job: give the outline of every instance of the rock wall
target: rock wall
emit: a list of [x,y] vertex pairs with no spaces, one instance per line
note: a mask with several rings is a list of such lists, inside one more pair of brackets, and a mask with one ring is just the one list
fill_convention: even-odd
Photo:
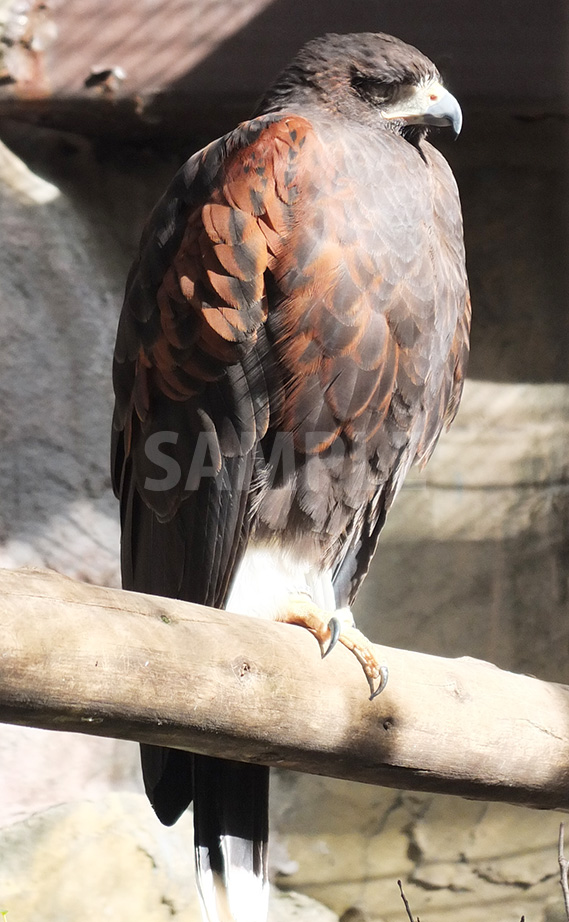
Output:
[[[562,163],[555,125],[481,116],[475,132],[450,151],[463,194],[475,316],[471,371],[459,417],[425,472],[415,472],[391,514],[374,566],[358,600],[358,624],[379,642],[446,655],[474,655],[552,680],[565,681],[569,630],[568,326],[564,288],[566,274],[560,215]],[[12,148],[0,146],[0,336],[2,343],[0,370],[0,565],[43,565],[95,583],[118,585],[118,519],[108,474],[108,434],[111,409],[110,360],[124,280],[144,216],[179,160],[143,148],[98,149],[73,136],[3,125],[3,135]],[[273,867],[278,888],[302,894],[274,900],[274,912],[288,918],[391,922],[404,917],[396,880],[402,878],[413,912],[426,922],[445,920],[558,922],[564,918],[555,862],[559,815],[379,789],[279,772],[273,777]],[[171,831],[159,827],[140,792],[135,745],[0,726],[0,907],[12,922],[83,920],[106,918],[197,920],[191,868],[189,817]],[[330,908],[316,908],[309,896]]]

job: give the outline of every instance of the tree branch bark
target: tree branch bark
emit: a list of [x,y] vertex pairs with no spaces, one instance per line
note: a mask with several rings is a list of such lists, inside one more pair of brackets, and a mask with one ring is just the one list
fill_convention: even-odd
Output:
[[500,670],[484,662],[467,658],[452,660],[389,648],[382,649],[391,672],[387,689],[371,703],[363,670],[341,644],[323,661],[316,640],[304,629],[234,615],[188,603],[86,585],[46,571],[0,571],[0,718],[2,722],[163,744],[198,752],[398,788],[449,793],[476,798],[569,810],[569,688]]

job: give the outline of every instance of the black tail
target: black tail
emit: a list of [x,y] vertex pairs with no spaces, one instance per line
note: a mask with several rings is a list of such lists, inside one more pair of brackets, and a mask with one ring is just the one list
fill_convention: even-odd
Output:
[[160,821],[165,825],[169,826],[174,824],[191,803],[193,795],[193,775],[194,755],[185,751],[144,744],[141,744],[141,758],[143,779],[146,793]]
[[268,896],[267,864],[269,771],[267,767],[240,763],[194,755],[194,815],[196,871],[204,918],[209,922],[265,922],[267,916]]
[[197,880],[205,922],[266,922],[268,902],[268,883],[267,872],[269,771],[267,767],[235,762],[191,754],[184,751],[142,744],[141,749],[143,772],[146,792],[159,819],[166,825],[172,825],[194,799],[195,856]]

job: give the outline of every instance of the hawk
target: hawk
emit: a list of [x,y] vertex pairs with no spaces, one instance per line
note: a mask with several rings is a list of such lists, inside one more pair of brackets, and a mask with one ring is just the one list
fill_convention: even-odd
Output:
[[[431,125],[461,130],[461,110],[430,60],[414,48],[387,34],[326,35],[306,44],[265,95],[252,119],[196,153],[182,167],[149,218],[127,284],[114,357],[113,479],[121,507],[123,586],[132,589],[307,626],[327,653],[338,640],[359,657],[373,697],[384,685],[388,674],[372,646],[354,627],[349,608],[367,571],[386,515],[412,462],[426,463],[444,426],[452,421],[460,400],[468,348],[470,313],[459,196],[448,162],[425,140]],[[266,917],[268,768],[143,745],[142,762],[146,791],[161,822],[172,824],[193,800],[197,875],[204,917],[209,922],[260,922]]]

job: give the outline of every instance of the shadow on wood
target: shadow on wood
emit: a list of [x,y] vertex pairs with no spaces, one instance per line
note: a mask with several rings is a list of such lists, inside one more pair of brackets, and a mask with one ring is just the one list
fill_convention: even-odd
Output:
[[324,661],[315,639],[303,629],[222,612],[189,603],[86,585],[47,571],[0,571],[0,722],[150,742],[208,754],[398,788],[439,792],[546,808],[569,809],[569,688],[500,670],[484,662],[467,658],[452,660],[389,648],[382,651],[391,671],[387,690],[370,703],[367,682],[355,658],[340,646]]

